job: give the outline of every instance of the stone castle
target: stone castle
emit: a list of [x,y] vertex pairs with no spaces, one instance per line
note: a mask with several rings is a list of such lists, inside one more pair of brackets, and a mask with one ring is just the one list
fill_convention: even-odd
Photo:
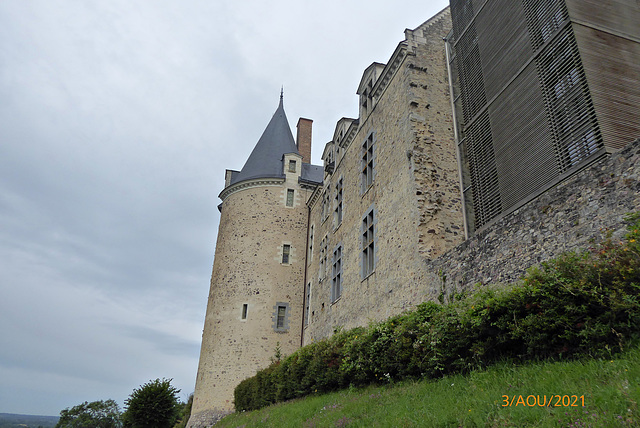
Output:
[[584,244],[604,227],[623,230],[622,215],[640,207],[639,171],[640,143],[633,141],[640,136],[640,29],[640,7],[637,2],[606,0],[453,0],[449,7],[406,34],[386,64],[374,62],[365,70],[357,90],[360,102],[358,118],[340,118],[318,166],[311,163],[312,120],[300,118],[294,140],[281,99],[276,111],[241,171],[227,170],[219,208],[221,214],[190,427],[208,426],[233,409],[233,390],[238,383],[268,365],[277,350],[288,355],[301,346],[329,336],[337,329],[354,327],[390,317],[425,301],[481,283],[514,281],[530,265]]

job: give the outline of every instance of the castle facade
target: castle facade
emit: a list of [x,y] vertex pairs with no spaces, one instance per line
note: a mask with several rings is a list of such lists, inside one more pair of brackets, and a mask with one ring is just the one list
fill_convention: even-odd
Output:
[[[233,390],[238,383],[268,365],[276,350],[287,355],[301,346],[329,336],[338,329],[359,326],[395,315],[420,303],[476,283],[517,278],[528,266],[584,243],[604,224],[620,226],[622,215],[640,204],[637,145],[610,156],[640,136],[640,32],[640,5],[629,1],[551,0],[452,0],[450,6],[405,35],[386,64],[374,62],[365,70],[357,90],[360,105],[358,117],[338,120],[332,140],[325,145],[321,165],[310,164],[312,120],[300,118],[294,141],[282,101],[241,171],[226,171],[225,187],[221,193],[221,215],[190,427],[208,426],[233,409]],[[601,181],[615,174],[615,191],[601,191]],[[604,9],[590,18],[591,8]]]

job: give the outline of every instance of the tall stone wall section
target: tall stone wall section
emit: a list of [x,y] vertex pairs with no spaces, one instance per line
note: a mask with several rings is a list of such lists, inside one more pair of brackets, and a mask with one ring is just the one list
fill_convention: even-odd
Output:
[[528,268],[555,257],[566,251],[589,248],[595,242],[601,241],[607,233],[611,233],[614,239],[621,239],[626,233],[626,225],[623,219],[628,213],[640,210],[640,139],[619,152],[604,158],[575,174],[515,211],[499,219],[462,244],[448,251],[438,259],[425,262],[430,273],[427,284],[419,285],[424,291],[426,300],[435,300],[443,292],[448,295],[452,293],[470,289],[477,284],[501,283],[508,284],[521,278]]
[[[445,12],[417,29],[407,32],[407,52],[401,57],[394,56],[386,67],[394,73],[370,112],[360,119],[358,130],[350,145],[337,151],[335,170],[326,176],[324,186],[311,208],[310,223],[314,231],[306,283],[310,287],[309,321],[304,330],[304,344],[329,336],[338,328],[350,328],[386,318],[413,307],[424,300],[423,294],[414,285],[425,281],[428,273],[424,258],[440,254],[464,240],[448,85],[443,39],[450,29],[450,16]],[[362,271],[362,250],[363,218],[371,209],[375,214],[375,271],[363,279]],[[374,177],[372,185],[363,192],[361,185],[363,143],[372,134],[374,143]],[[342,250],[342,296],[332,302],[332,255],[339,245]],[[338,180],[343,182],[343,219],[338,225],[332,215],[323,218],[322,200],[330,201],[330,215],[335,209]],[[321,261],[326,246],[326,264]]]
[[[464,227],[461,220],[461,202],[458,165],[456,160],[449,87],[444,44],[439,36],[450,29],[448,15],[432,25],[412,31],[407,30],[408,36],[418,41],[415,46],[415,57],[410,58],[406,68],[411,128],[413,146],[411,152],[415,182],[414,189],[419,211],[418,232],[418,250],[422,256],[428,259],[436,258],[464,239]],[[422,59],[427,57],[429,61],[425,63]]]
[[[303,297],[304,268],[308,209],[305,204],[310,192],[297,184],[301,166],[299,161],[297,173],[288,173],[284,183],[271,180],[271,184],[254,183],[227,196],[223,203],[213,268],[191,419],[189,427],[209,426],[223,415],[233,411],[233,392],[238,383],[268,365],[278,343],[283,354],[290,354],[300,346]],[[285,304],[287,308],[285,331],[275,331],[275,306],[279,303]],[[282,244],[291,245],[289,263],[282,263]],[[295,189],[293,207],[286,206],[287,189]]]

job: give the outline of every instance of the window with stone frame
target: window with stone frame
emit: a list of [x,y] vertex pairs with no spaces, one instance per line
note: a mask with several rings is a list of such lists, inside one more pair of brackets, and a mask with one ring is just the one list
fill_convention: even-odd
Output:
[[290,262],[290,256],[291,246],[288,244],[283,244],[282,251],[282,264],[289,264]]
[[326,276],[327,264],[327,257],[328,250],[327,237],[326,235],[321,241],[320,248],[319,271],[318,278],[320,282],[323,281]]
[[289,330],[290,326],[289,318],[290,314],[290,308],[289,303],[283,302],[276,302],[276,305],[273,307],[274,311],[272,314],[272,327],[276,332],[283,333],[287,332]]
[[365,140],[362,146],[361,169],[361,193],[365,193],[373,183],[374,173],[374,133],[372,132]]
[[341,177],[338,181],[335,188],[336,192],[335,198],[334,221],[334,227],[336,228],[340,225],[342,221],[343,211],[343,178]]
[[310,225],[309,240],[309,252],[308,257],[309,263],[310,263],[313,257],[314,237],[314,225]]
[[311,287],[311,283],[307,284],[306,294],[306,298],[305,317],[305,325],[308,325],[310,322],[310,307]]
[[277,321],[276,328],[280,329],[284,328],[285,322],[286,311],[286,307],[282,306],[278,306]]
[[244,303],[242,307],[242,314],[241,318],[242,320],[246,320],[247,319],[248,311],[248,304]]
[[289,172],[291,172],[295,173],[296,171],[296,161],[294,160],[289,160],[289,169],[288,167]]
[[321,219],[322,221],[323,222],[328,218],[330,211],[330,187],[327,187],[324,191],[322,195]]
[[331,295],[331,299],[332,303],[336,301],[341,297],[342,291],[342,246],[340,245],[336,247],[333,253],[332,264],[332,278]]
[[287,189],[286,202],[286,206],[291,207],[293,207],[294,203],[294,197],[295,193],[294,189]]
[[372,207],[363,218],[362,221],[362,257],[361,261],[362,265],[362,278],[365,278],[375,271],[375,211]]

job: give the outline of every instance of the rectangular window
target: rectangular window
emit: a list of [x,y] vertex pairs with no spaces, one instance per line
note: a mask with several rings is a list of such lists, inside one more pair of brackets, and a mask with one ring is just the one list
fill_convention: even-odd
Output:
[[282,263],[285,264],[289,264],[290,260],[290,248],[291,246],[287,244],[285,244],[283,245],[282,256]]
[[277,311],[277,321],[276,328],[279,329],[284,329],[285,327],[286,307],[287,306],[278,306]]
[[343,180],[341,177],[336,186],[336,194],[335,198],[336,206],[334,212],[334,223],[335,227],[339,226],[342,220],[343,204]]
[[243,320],[247,319],[248,305],[249,304],[243,304],[242,311],[242,318]]
[[336,301],[340,298],[342,289],[342,284],[341,280],[342,272],[342,249],[339,245],[334,251],[333,255],[332,272],[332,281],[331,298],[332,302]]
[[296,172],[296,161],[294,160],[290,160],[289,163],[289,172]]
[[331,187],[327,188],[323,194],[322,209],[322,221],[326,220],[328,217],[330,213],[330,188]]
[[320,248],[320,252],[319,271],[318,278],[320,282],[324,279],[326,272],[327,250],[327,246],[326,242],[327,238],[326,235],[321,241]]
[[362,146],[361,179],[362,193],[365,193],[370,186],[372,185],[373,181],[373,170],[374,162],[373,164],[374,142],[374,135],[375,134],[371,133],[364,142]]
[[310,227],[309,246],[309,251],[308,258],[309,262],[312,260],[313,256],[314,236],[314,225],[311,225]]
[[375,260],[374,256],[375,250],[375,237],[374,214],[374,210],[372,209],[364,216],[362,224],[362,277],[365,278],[373,272],[375,267]]
[[291,207],[294,205],[294,190],[292,189],[287,189],[287,195],[286,202],[286,206]]
[[310,282],[307,286],[306,302],[305,313],[305,325],[309,324],[310,320],[310,304],[311,288],[311,284]]

